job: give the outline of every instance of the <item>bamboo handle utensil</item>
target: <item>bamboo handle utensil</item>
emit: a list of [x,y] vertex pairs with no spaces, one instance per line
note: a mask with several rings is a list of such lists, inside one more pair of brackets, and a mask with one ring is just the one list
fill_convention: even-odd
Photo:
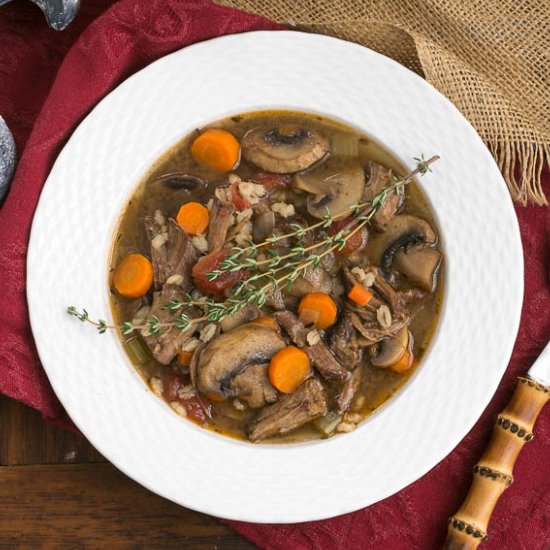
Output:
[[501,495],[513,482],[512,470],[516,460],[525,443],[533,440],[533,428],[536,420],[543,407],[550,398],[550,387],[528,377],[519,377],[515,391],[509,403],[496,419],[491,439],[482,457],[473,469],[474,476],[470,490],[459,510],[448,521],[448,532],[444,550],[467,550],[476,549],[481,542],[488,539],[487,528],[490,517],[497,502]]

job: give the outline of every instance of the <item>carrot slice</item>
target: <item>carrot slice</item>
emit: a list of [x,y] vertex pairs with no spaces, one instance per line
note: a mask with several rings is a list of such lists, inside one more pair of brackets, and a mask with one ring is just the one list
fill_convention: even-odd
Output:
[[314,317],[316,313],[318,315],[315,322],[316,328],[325,329],[332,325],[335,321],[337,316],[337,307],[333,299],[328,294],[322,293],[308,293],[302,298],[298,307],[298,313],[301,320],[305,321],[309,318]]
[[130,298],[137,298],[146,294],[152,285],[153,279],[153,267],[150,261],[144,256],[140,254],[128,254],[118,265],[114,273],[113,282],[116,290],[120,295]]
[[402,373],[407,370],[412,366],[414,358],[413,354],[410,350],[406,350],[405,353],[401,359],[395,363],[390,367],[393,371],[398,373]]
[[181,206],[177,215],[176,219],[181,228],[189,234],[192,235],[198,235],[205,232],[209,223],[209,213],[206,207],[197,202],[190,202]]
[[204,394],[210,401],[217,402],[222,402],[226,399],[224,397],[217,394],[210,392],[208,392]]
[[193,351],[180,351],[178,354],[178,361],[181,365],[185,366],[189,366],[194,353]]
[[349,292],[347,297],[359,305],[364,306],[368,304],[373,297],[372,293],[361,285],[355,284]]
[[239,143],[233,135],[225,130],[217,129],[208,129],[198,136],[194,141],[191,147],[191,153],[197,162],[215,170],[223,172],[227,172],[233,169],[237,164],[240,158],[240,147]]
[[269,366],[268,375],[271,383],[275,388],[284,393],[291,393],[311,374],[311,367],[309,358],[305,352],[293,346],[289,346],[277,352],[272,358]]
[[308,325],[312,324],[317,325],[320,316],[320,312],[317,310],[306,308],[302,308],[299,312],[299,319],[304,325]]
[[259,324],[266,327],[274,330],[278,330],[278,326],[277,324],[271,317],[267,316],[261,316],[251,321],[254,323]]

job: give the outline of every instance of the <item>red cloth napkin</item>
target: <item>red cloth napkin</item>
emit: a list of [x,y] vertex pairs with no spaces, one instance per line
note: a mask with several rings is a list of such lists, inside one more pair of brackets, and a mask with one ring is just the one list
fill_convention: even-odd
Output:
[[[61,34],[47,28],[40,12],[31,3],[19,2],[0,8],[0,111],[13,131],[21,157],[11,191],[0,213],[0,391],[41,411],[44,416],[66,426],[72,426],[51,388],[38,359],[29,325],[25,291],[25,261],[31,222],[42,186],[55,159],[70,134],[101,97],[134,72],[163,55],[187,45],[219,35],[252,30],[281,28],[265,19],[197,0],[186,1],[168,0],[98,0],[84,3],[75,21]],[[364,510],[329,520],[295,525],[258,525],[232,521],[227,523],[260,546],[273,549],[353,549],[426,550],[440,548],[446,533],[446,518],[456,511],[469,486],[471,469],[488,440],[494,416],[505,405],[513,390],[516,376],[524,373],[550,337],[549,247],[550,217],[547,207],[516,208],[521,227],[525,256],[525,299],[521,327],[512,360],[500,388],[479,422],[457,448],[428,474],[398,494]],[[487,550],[515,549],[546,550],[550,543],[550,408],[539,417],[534,441],[526,446],[515,467],[516,482],[501,498],[492,519]],[[550,197],[550,176],[545,174],[545,191]]]

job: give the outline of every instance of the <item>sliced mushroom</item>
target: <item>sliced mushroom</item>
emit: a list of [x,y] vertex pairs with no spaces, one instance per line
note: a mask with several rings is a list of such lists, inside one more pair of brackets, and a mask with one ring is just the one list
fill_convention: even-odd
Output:
[[289,288],[286,284],[283,290],[288,295],[299,298],[308,293],[319,293],[330,294],[332,290],[332,278],[324,269],[320,268],[314,269],[308,268],[303,276],[298,277]]
[[207,182],[203,179],[197,176],[187,174],[179,172],[172,172],[157,177],[155,181],[173,189],[191,191],[200,188],[206,188]]
[[272,356],[286,345],[284,340],[276,331],[258,324],[246,324],[238,327],[217,337],[202,351],[197,365],[195,378],[197,388],[200,392],[208,393],[226,398],[233,396],[230,387],[231,379],[240,373],[249,365],[269,362]]
[[375,366],[385,368],[392,366],[403,357],[407,349],[409,342],[409,331],[407,327],[404,327],[394,335],[384,339],[375,346],[371,346],[371,363]]
[[248,406],[253,409],[262,407],[268,403],[274,403],[277,399],[277,391],[271,384],[268,377],[268,371],[269,363],[257,364],[247,366],[244,371],[234,377],[230,383],[230,391],[241,400],[247,403]]
[[249,304],[240,309],[232,315],[227,315],[220,321],[220,325],[223,332],[228,332],[245,323],[249,322],[258,317],[261,313],[260,308],[254,304]]
[[440,265],[441,265],[442,255],[439,251],[433,248],[426,248],[418,250],[401,250],[395,254],[394,264],[396,268],[410,280],[414,285],[430,292],[434,290]]
[[374,263],[380,266],[383,270],[387,271],[391,266],[395,255],[401,250],[409,252],[413,249],[418,250],[426,247],[435,245],[438,239],[436,234],[428,222],[415,216],[409,215],[400,215],[392,218],[388,224],[384,233],[372,237],[367,248],[369,256]]
[[333,157],[310,172],[295,175],[293,184],[294,188],[310,193],[307,200],[308,211],[313,216],[320,219],[325,217],[328,209],[333,217],[349,209],[352,205],[360,202],[365,188],[365,177],[363,167],[357,158],[339,156]]
[[272,235],[275,225],[275,213],[271,210],[260,214],[254,219],[253,224],[253,238],[254,242],[259,243],[264,241]]
[[292,173],[306,169],[325,158],[329,153],[329,143],[326,137],[315,131],[288,123],[275,128],[255,128],[246,133],[242,141],[242,152],[244,159],[266,171],[276,173]]

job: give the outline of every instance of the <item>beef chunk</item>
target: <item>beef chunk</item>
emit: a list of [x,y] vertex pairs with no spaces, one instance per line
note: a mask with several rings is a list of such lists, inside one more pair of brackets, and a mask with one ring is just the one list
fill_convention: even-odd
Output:
[[155,290],[161,290],[166,281],[170,279],[170,284],[180,287],[185,293],[192,287],[191,270],[198,258],[198,253],[188,236],[175,221],[171,218],[166,225],[161,214],[157,212],[154,217],[146,217],[144,221],[147,234],[150,241],[151,258],[154,270],[154,286]]
[[405,326],[409,323],[409,318],[394,319],[389,327],[385,328],[376,323],[362,323],[360,318],[355,313],[351,313],[351,319],[353,324],[361,336],[359,344],[363,346],[368,346],[376,343],[386,338],[394,335]]
[[[192,336],[196,329],[196,324],[192,324],[190,328],[184,332],[175,327],[169,328],[162,328],[158,334],[149,334],[148,327],[144,328],[141,332],[154,358],[162,364],[169,364],[181,348],[184,343]],[[185,295],[182,289],[178,286],[165,284],[161,292],[153,292],[153,301],[145,323],[152,319],[155,315],[161,323],[173,321],[173,315],[163,307],[171,300],[185,300]],[[188,313],[191,317],[195,315],[198,317],[200,312],[191,309]]]
[[342,315],[334,328],[330,337],[330,346],[339,360],[349,369],[356,367],[360,363],[362,356],[361,349],[357,341],[357,331],[353,324],[350,314],[346,312]]
[[326,394],[321,384],[315,377],[303,382],[294,393],[282,396],[278,402],[263,409],[250,426],[248,436],[251,441],[257,442],[272,436],[286,433],[306,424],[311,421],[327,414],[328,410]]
[[308,356],[311,362],[323,377],[328,380],[332,380],[341,382],[346,380],[350,377],[350,373],[339,363],[329,349],[321,339],[319,342],[304,349]]
[[309,345],[307,338],[308,333],[315,330],[304,326],[302,322],[290,311],[276,312],[273,317],[276,321],[285,331],[296,345],[305,351],[313,365],[325,379],[329,380],[344,381],[348,379],[350,374],[337,360],[320,337],[316,343]]
[[291,339],[298,347],[302,348],[306,346],[306,337],[308,330],[299,320],[294,313],[287,311],[283,311],[279,312],[275,312],[273,316],[276,322],[281,326]]
[[218,198],[214,198],[211,211],[207,238],[208,242],[208,249],[210,253],[223,247],[227,239],[229,229],[233,224],[234,219],[233,214],[235,210],[234,205],[223,205]]
[[338,412],[342,414],[348,410],[356,393],[360,386],[362,371],[360,367],[357,367],[353,372],[350,378],[343,386],[339,394],[337,395],[336,400]]
[[[370,160],[369,164],[370,176],[366,183],[365,190],[363,197],[363,202],[370,201],[385,187],[391,184],[392,180],[392,171]],[[376,229],[383,231],[391,219],[395,214],[403,202],[403,196],[394,192],[390,192],[387,196],[385,203],[376,214],[373,219],[373,224]]]

